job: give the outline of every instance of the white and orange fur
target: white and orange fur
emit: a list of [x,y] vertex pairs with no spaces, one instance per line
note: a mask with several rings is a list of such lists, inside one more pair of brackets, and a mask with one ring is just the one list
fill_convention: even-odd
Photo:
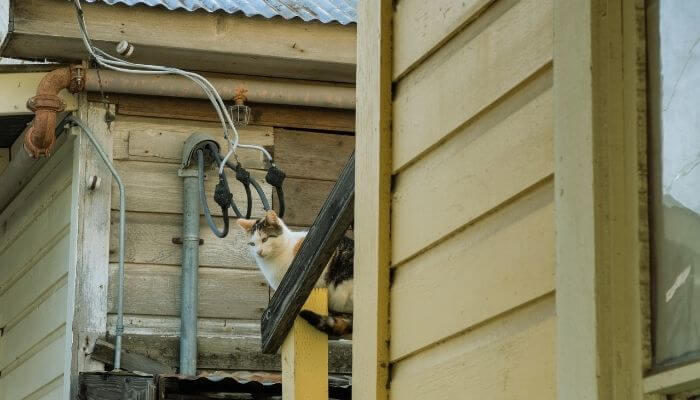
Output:
[[[264,277],[273,290],[277,289],[307,235],[307,231],[293,231],[271,210],[266,213],[265,217],[258,220],[238,219],[238,223],[250,236],[250,243],[251,253]],[[314,286],[320,288],[324,287],[328,289],[329,297],[329,310],[336,313],[349,314],[353,313],[353,278],[327,281],[329,276],[328,271],[334,258],[326,266],[323,273]],[[324,316],[302,310],[301,316],[319,329],[330,334],[341,336],[350,333],[352,329],[352,317]]]

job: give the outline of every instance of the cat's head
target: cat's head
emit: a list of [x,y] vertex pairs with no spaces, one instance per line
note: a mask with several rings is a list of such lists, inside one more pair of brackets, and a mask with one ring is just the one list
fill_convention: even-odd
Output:
[[237,222],[249,235],[249,244],[256,255],[262,258],[272,258],[278,255],[284,250],[285,242],[282,238],[286,231],[286,227],[283,222],[277,215],[274,210],[269,210],[263,218],[257,220],[247,219],[238,219]]

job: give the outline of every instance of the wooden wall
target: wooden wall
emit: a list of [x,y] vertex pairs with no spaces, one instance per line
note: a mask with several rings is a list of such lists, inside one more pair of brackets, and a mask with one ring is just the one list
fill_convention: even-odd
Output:
[[[116,120],[112,124],[115,164],[126,185],[127,222],[125,308],[125,346],[174,367],[178,361],[179,302],[181,246],[171,240],[181,235],[182,179],[177,176],[184,140],[193,132],[204,132],[215,138],[225,147],[220,124],[215,122],[212,107],[205,102],[122,96],[118,101]],[[209,370],[244,369],[277,369],[279,358],[259,355],[259,319],[268,302],[270,293],[249,252],[248,240],[232,218],[230,234],[224,239],[215,238],[202,216],[200,230],[204,243],[200,246],[199,293],[198,315],[199,319],[199,368]],[[253,105],[253,124],[239,130],[242,143],[263,145],[274,154],[275,161],[286,173],[285,194],[287,208],[286,221],[292,227],[306,227],[310,225],[354,146],[352,115],[334,119],[337,112],[275,106]],[[110,242],[110,261],[108,330],[113,334],[116,321],[118,191],[115,186],[112,191],[112,238]],[[261,184],[269,198],[277,202],[271,187],[264,180],[264,163],[260,153],[252,150],[240,150],[241,162]],[[229,180],[239,209],[246,207],[245,195],[231,174]],[[206,188],[214,215],[221,215],[211,196],[216,180],[210,172]],[[257,199],[253,207],[255,218],[263,215],[262,205]],[[326,129],[331,126],[336,133],[312,131],[315,126]],[[217,225],[222,226],[221,218],[216,218]]]
[[390,397],[396,399],[425,398],[462,398],[555,399],[555,315],[554,292],[555,245],[554,236],[552,60],[553,44],[553,0],[495,0],[442,1],[400,0],[394,13],[393,105],[393,181],[391,207],[392,286],[390,292]]
[[66,365],[65,358],[70,345],[66,344],[68,300],[69,233],[70,229],[73,165],[72,140],[60,147],[17,196],[0,215],[0,399],[7,400],[24,398],[39,399],[54,399],[63,398]]

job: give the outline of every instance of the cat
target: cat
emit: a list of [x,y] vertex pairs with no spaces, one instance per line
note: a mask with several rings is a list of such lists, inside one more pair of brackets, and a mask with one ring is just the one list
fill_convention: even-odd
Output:
[[[332,336],[343,336],[352,334],[353,291],[353,269],[354,241],[344,236],[326,266],[321,276],[315,284],[316,288],[328,288],[328,295],[329,315],[321,315],[308,310],[302,310],[299,315],[317,329]],[[307,231],[292,231],[274,211],[270,209],[264,217],[257,220],[247,219],[237,219],[238,224],[248,233],[250,239],[249,244],[252,255],[270,287],[276,290],[300,248],[303,241],[307,234]]]

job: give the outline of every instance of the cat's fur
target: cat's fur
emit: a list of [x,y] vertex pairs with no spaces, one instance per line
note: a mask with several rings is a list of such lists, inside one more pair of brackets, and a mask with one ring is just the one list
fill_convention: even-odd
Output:
[[[323,273],[314,286],[318,288],[328,288],[328,300],[330,315],[320,315],[304,309],[299,315],[318,329],[330,335],[339,336],[350,334],[352,330],[353,292],[353,268],[354,240],[344,237],[326,266]],[[307,234],[306,231],[291,231],[273,210],[267,212],[266,216],[258,220],[237,219],[238,224],[250,235],[251,252],[269,285],[276,290],[294,258]]]

